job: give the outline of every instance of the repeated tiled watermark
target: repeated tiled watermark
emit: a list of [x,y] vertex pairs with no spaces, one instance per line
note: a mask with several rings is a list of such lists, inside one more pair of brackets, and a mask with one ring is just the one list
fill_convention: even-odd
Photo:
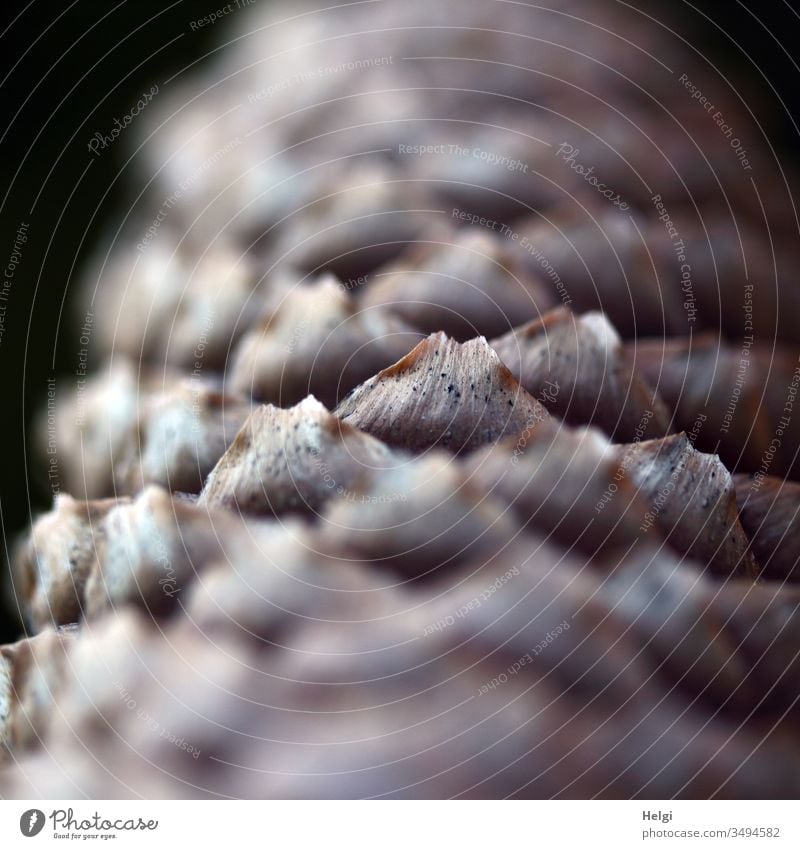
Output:
[[21,221],[15,234],[11,250],[8,256],[0,283],[0,345],[1,347],[6,330],[7,307],[19,263],[22,257],[23,248],[28,239],[29,224]]
[[783,438],[792,421],[795,404],[800,386],[800,364],[795,369],[787,385],[785,399],[780,418],[776,426],[772,440],[763,453],[760,466],[754,475],[751,484],[751,489],[756,490],[760,489],[783,443]]
[[370,57],[317,68],[309,68],[281,79],[257,91],[248,94],[247,99],[251,104],[270,99],[276,95],[286,91],[299,84],[322,80],[342,73],[366,70],[394,64],[394,56],[384,56]]
[[439,143],[437,144],[398,144],[397,149],[398,155],[415,157],[419,158],[429,156],[445,156],[475,159],[488,165],[500,167],[514,173],[528,174],[529,170],[529,164],[517,158],[476,147],[464,146],[453,143]]
[[519,567],[514,566],[501,575],[482,592],[478,594],[463,604],[455,611],[426,626],[423,630],[423,636],[428,636],[433,633],[440,632],[455,624],[457,620],[465,618],[470,613],[479,608],[507,583],[520,574]]
[[552,629],[535,645],[527,652],[521,656],[503,672],[494,677],[479,688],[477,692],[479,696],[485,695],[507,683],[519,673],[524,667],[529,665],[563,634],[570,628],[570,623],[565,620]]
[[145,251],[158,233],[162,225],[173,208],[202,176],[206,172],[226,156],[241,145],[243,141],[242,137],[236,136],[229,142],[215,151],[194,169],[191,174],[179,183],[175,191],[163,201],[156,215],[147,229],[143,237],[137,245],[137,250],[141,253]]
[[94,327],[94,312],[90,308],[85,314],[79,337],[78,363],[76,368],[75,423],[80,430],[84,427],[86,421],[85,398],[88,375],[89,349]]
[[618,191],[601,182],[595,174],[595,166],[585,166],[579,161],[580,149],[567,142],[562,142],[558,147],[555,155],[564,161],[567,165],[613,205],[622,211],[626,211],[630,208],[628,203],[624,201]]
[[60,482],[57,439],[56,384],[56,377],[51,377],[46,380],[47,384],[46,399],[46,444],[47,466],[47,478],[49,487],[53,496],[59,495],[61,489]]
[[255,4],[256,0],[231,0],[233,1],[202,17],[194,20],[189,23],[189,29],[193,32],[212,26],[220,20],[225,18],[234,12]]
[[114,686],[118,693],[122,702],[128,710],[133,711],[136,715],[159,739],[170,743],[180,750],[185,752],[197,760],[202,750],[186,741],[184,737],[175,734],[164,726],[143,706],[138,704],[129,691],[121,682],[117,681]]
[[87,144],[87,149],[97,157],[101,157],[101,152],[107,149],[117,140],[120,135],[147,106],[159,92],[158,84],[154,84],[149,90],[143,93],[135,105],[121,119],[115,118],[113,127],[106,133],[97,131]]
[[744,147],[740,139],[736,134],[733,126],[727,122],[726,117],[691,79],[684,72],[679,78],[679,82],[708,114],[723,136],[727,139],[743,170],[748,171],[752,170],[748,152]]
[[[620,484],[635,461],[632,452],[626,452],[623,457],[604,493],[595,505],[595,513],[602,512],[618,491]],[[640,442],[646,433],[650,422],[654,416],[654,412],[648,408],[643,413],[637,426],[630,444],[636,444]]]
[[677,480],[682,476],[688,460],[692,453],[701,428],[707,419],[706,414],[700,414],[696,418],[692,428],[686,435],[689,444],[684,446],[678,459],[671,471],[670,477],[650,503],[649,508],[645,513],[639,529],[642,533],[646,532],[656,523],[661,512],[675,490]]
[[458,221],[490,230],[503,236],[531,256],[540,266],[550,280],[564,305],[568,306],[573,303],[564,282],[553,265],[530,237],[516,230],[506,223],[481,215],[457,208],[453,208],[450,216]]
[[691,324],[697,320],[697,310],[695,303],[691,264],[688,263],[686,245],[665,204],[660,194],[656,194],[651,197],[660,221],[662,222],[671,241],[674,254],[679,267],[681,283],[681,291],[684,299],[683,306],[687,316],[687,322]]
[[561,386],[557,380],[553,381],[547,380],[538,397],[540,404],[529,416],[524,429],[518,434],[517,441],[510,459],[511,465],[517,465],[520,458],[524,453],[531,436],[539,424],[550,416],[546,405],[555,403]]
[[742,308],[744,313],[744,330],[738,368],[729,400],[722,417],[720,428],[721,433],[725,434],[729,432],[740,399],[746,376],[752,364],[751,355],[751,350],[755,341],[753,321],[753,297],[754,285],[748,282],[744,287],[744,296]]

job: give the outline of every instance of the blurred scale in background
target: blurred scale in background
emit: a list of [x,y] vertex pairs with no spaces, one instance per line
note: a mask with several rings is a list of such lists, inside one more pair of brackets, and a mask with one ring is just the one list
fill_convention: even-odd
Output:
[[[3,4],[0,32],[2,75],[2,242],[3,269],[18,242],[19,258],[5,293],[0,356],[5,384],[5,401],[1,424],[3,452],[0,486],[3,534],[3,612],[0,616],[0,642],[14,639],[21,630],[14,599],[5,592],[9,548],[33,515],[49,508],[59,480],[26,441],[30,439],[33,417],[46,408],[50,378],[75,380],[86,347],[91,360],[92,346],[81,345],[85,317],[76,299],[88,259],[124,216],[131,195],[135,165],[130,126],[95,156],[87,148],[97,132],[109,137],[147,91],[193,62],[202,63],[220,33],[207,29],[187,32],[187,22],[214,11],[208,2],[163,3],[138,0],[105,5],[85,0],[67,4],[50,0],[26,4]],[[24,224],[24,242],[16,234]]]

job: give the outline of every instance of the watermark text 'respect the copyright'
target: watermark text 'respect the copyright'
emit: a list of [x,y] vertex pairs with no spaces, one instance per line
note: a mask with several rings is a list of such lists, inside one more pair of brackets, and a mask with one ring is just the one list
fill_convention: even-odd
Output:
[[202,28],[214,25],[217,21],[238,10],[245,8],[254,4],[256,0],[233,0],[233,1],[201,18],[194,20],[189,23],[189,27],[191,31],[195,32]]
[[529,165],[521,160],[483,149],[479,147],[466,147],[451,143],[441,143],[437,144],[398,144],[398,155],[421,157],[443,155],[454,157],[469,157],[494,166],[502,167],[511,172],[528,173]]

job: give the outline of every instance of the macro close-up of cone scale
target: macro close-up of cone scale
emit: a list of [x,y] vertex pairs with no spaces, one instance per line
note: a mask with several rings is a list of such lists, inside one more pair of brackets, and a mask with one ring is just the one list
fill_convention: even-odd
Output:
[[[794,799],[800,794],[800,232],[793,194],[798,166],[775,139],[787,119],[753,68],[737,78],[693,42],[691,9],[571,0],[392,0],[333,4],[237,2],[184,22],[184,39],[207,38],[203,59],[153,73],[137,97],[115,101],[117,120],[70,125],[89,179],[113,160],[115,204],[84,215],[89,258],[69,268],[69,287],[51,293],[54,320],[26,341],[57,365],[25,398],[26,521],[6,529],[8,638],[0,648],[0,797],[16,799]],[[3,234],[17,298],[22,270],[48,285],[26,254],[28,240],[45,248],[51,235],[23,218]]]

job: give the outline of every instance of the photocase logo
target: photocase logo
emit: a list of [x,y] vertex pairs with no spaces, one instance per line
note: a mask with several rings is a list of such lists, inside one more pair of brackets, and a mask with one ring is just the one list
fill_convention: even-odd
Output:
[[20,829],[23,835],[30,837],[35,836],[40,833],[45,823],[45,815],[40,809],[31,809],[24,812],[20,819]]

